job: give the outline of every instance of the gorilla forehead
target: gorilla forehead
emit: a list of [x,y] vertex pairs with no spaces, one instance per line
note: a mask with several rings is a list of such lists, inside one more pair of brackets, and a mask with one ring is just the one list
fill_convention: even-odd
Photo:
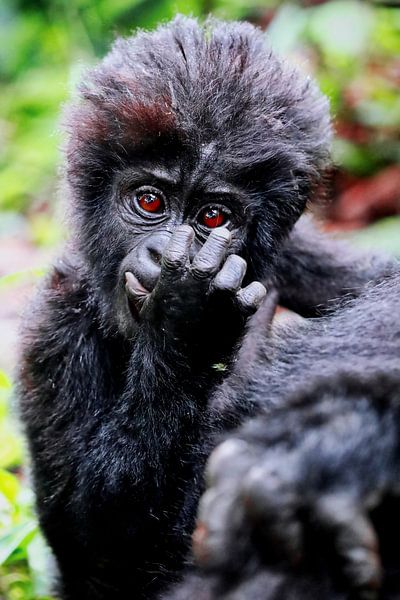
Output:
[[71,177],[82,175],[89,177],[92,170],[107,170],[107,164],[115,168],[115,162],[128,162],[133,152],[157,145],[172,153],[177,146],[198,156],[204,148],[212,148],[221,164],[244,167],[277,158],[308,176],[324,166],[328,157],[330,130],[327,102],[311,81],[283,63],[267,47],[263,33],[247,23],[224,23],[210,19],[202,25],[192,19],[177,17],[174,21],[151,32],[141,32],[130,38],[117,40],[110,52],[97,67],[89,72],[80,88],[80,98],[68,111],[66,120],[69,133],[67,156]]

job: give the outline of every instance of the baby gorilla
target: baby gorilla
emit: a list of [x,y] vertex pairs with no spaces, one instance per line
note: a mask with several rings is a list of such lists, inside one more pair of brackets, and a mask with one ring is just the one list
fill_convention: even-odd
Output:
[[[59,571],[58,594],[65,600],[117,600],[154,598],[182,577],[203,484],[204,464],[222,427],[226,427],[225,408],[210,408],[210,397],[234,363],[248,316],[256,310],[266,292],[259,281],[275,282],[281,303],[313,316],[317,305],[349,291],[356,295],[368,279],[379,278],[393,267],[383,261],[354,256],[317,235],[305,222],[292,232],[329,158],[330,127],[327,103],[312,83],[276,58],[265,45],[264,35],[248,24],[209,22],[202,26],[192,19],[179,18],[155,31],[118,41],[107,57],[86,76],[78,101],[67,110],[66,189],[73,226],[68,246],[47,279],[26,321],[20,376],[20,408],[29,443],[40,525],[55,556]],[[232,404],[230,425],[238,424],[257,407]],[[276,403],[288,385],[289,368],[275,379]]]
[[200,501],[199,520],[194,537],[194,547],[198,562],[209,575],[208,580],[194,578],[172,596],[175,600],[188,598],[270,600],[315,598],[344,599],[348,597],[369,598],[396,598],[400,595],[400,561],[398,552],[400,501],[399,493],[400,457],[400,334],[399,317],[400,279],[398,275],[366,289],[358,300],[342,303],[328,316],[276,331],[269,337],[263,326],[274,311],[266,304],[253,319],[251,335],[246,339],[233,372],[213,397],[211,407],[219,423],[224,419],[230,422],[233,407],[252,406],[261,416],[249,421],[213,452],[207,468],[208,490]]

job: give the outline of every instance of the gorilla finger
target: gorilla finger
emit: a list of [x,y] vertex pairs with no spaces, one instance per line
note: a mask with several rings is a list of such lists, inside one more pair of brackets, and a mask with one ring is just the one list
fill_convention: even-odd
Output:
[[225,228],[213,230],[205,243],[194,258],[192,262],[191,270],[192,276],[196,279],[203,280],[215,275],[225,257],[232,238],[231,233]]
[[189,256],[190,248],[192,244],[194,236],[194,231],[189,225],[182,225],[175,230],[162,256],[162,271],[164,276],[167,273],[172,273],[176,271],[180,272],[189,261]]
[[239,304],[241,308],[251,314],[259,308],[267,293],[266,289],[263,284],[257,281],[254,281],[246,287],[240,290],[239,291],[236,296]]
[[215,485],[222,480],[233,480],[238,478],[241,482],[241,476],[248,468],[250,464],[254,463],[255,458],[254,453],[248,443],[242,440],[235,438],[230,438],[219,445],[212,453],[208,461],[206,469],[206,481],[208,486]]
[[239,290],[247,268],[247,264],[245,260],[237,255],[232,254],[228,256],[222,268],[215,277],[213,283],[214,288],[222,291],[235,292]]
[[259,309],[249,322],[249,331],[255,331],[259,334],[262,332],[266,337],[269,333],[270,326],[274,318],[278,304],[279,296],[277,290],[273,288],[269,289]]
[[344,494],[326,496],[320,499],[316,505],[315,515],[321,525],[333,535],[336,552],[343,564],[342,571],[356,598],[370,600],[377,598],[382,579],[382,568],[379,553],[378,540],[372,524],[368,518],[353,501]]
[[255,526],[255,530],[259,538],[264,539],[264,553],[266,559],[288,560],[292,565],[298,563],[301,557],[303,549],[303,529],[297,517],[298,510],[302,502],[301,497],[294,482],[288,481],[284,466],[275,465],[273,461],[268,464],[258,465],[252,468],[244,480],[242,490],[242,496],[247,514]]
[[245,530],[243,526],[244,514],[242,503],[237,501],[239,495],[229,486],[214,488],[207,491],[200,500],[197,525],[192,538],[194,555],[199,565],[205,570],[219,570],[227,568],[233,563],[237,563],[237,556],[243,546],[240,542],[240,532]]

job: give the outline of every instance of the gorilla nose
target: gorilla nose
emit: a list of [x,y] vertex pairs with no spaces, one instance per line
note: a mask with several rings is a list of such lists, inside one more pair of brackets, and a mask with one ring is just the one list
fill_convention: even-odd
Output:
[[161,253],[159,249],[156,248],[150,247],[148,249],[148,253],[150,258],[156,265],[160,265],[161,264],[162,252]]
[[147,255],[147,259],[160,269],[162,256],[169,241],[171,237],[171,233],[165,232],[154,234],[146,241],[144,245],[145,251]]
[[159,277],[161,268],[161,261],[163,253],[169,241],[171,234],[165,232],[151,235],[138,249],[137,264],[139,279],[145,287],[151,291],[154,287]]

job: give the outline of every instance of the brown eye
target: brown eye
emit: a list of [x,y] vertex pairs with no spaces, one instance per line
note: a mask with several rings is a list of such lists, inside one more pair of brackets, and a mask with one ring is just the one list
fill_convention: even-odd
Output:
[[201,213],[200,218],[201,224],[209,228],[216,228],[221,226],[227,222],[227,216],[220,207],[208,207]]
[[146,192],[138,195],[137,198],[137,202],[141,209],[147,212],[153,213],[160,212],[164,209],[164,204],[163,200],[160,196],[155,193],[151,192]]

